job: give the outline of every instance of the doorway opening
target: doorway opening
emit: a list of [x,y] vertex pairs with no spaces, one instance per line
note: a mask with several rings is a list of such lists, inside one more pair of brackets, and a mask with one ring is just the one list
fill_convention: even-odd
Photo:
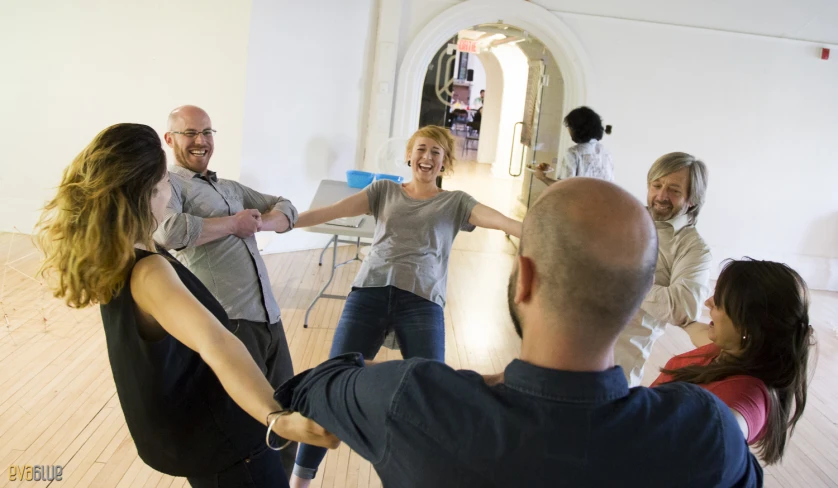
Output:
[[[564,80],[557,61],[545,44],[524,29],[504,23],[485,23],[462,30],[442,44],[433,55],[425,73],[418,113],[418,126],[441,125],[450,129],[457,141],[455,157],[460,161],[451,179],[452,186],[493,189],[486,204],[521,219],[546,185],[534,178],[530,167],[543,163],[556,167],[562,133],[562,118],[566,94]],[[463,178],[482,180],[465,182]]]

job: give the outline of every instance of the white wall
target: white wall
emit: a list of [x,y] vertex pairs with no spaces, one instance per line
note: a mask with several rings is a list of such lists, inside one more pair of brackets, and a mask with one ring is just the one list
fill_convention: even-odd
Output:
[[497,155],[497,144],[502,104],[504,93],[503,70],[495,55],[490,52],[484,52],[479,55],[486,74],[486,88],[488,96],[484,104],[478,148],[477,162],[491,164],[495,162]]
[[471,93],[471,98],[468,103],[472,105],[475,99],[480,96],[480,90],[486,90],[486,73],[480,58],[475,54],[470,54],[469,57],[468,67],[473,70],[473,77]]
[[693,0],[633,0],[629,2],[618,0],[532,0],[536,4],[549,10],[625,19],[649,21],[664,24],[699,27],[727,31],[838,44],[838,2],[827,0],[731,0],[712,2],[697,2]]
[[[285,196],[301,211],[308,209],[320,181],[325,178],[345,180],[345,171],[356,167],[362,157],[362,145],[369,88],[368,76],[375,32],[376,0],[322,0],[316,9],[304,1],[253,0],[247,67],[247,82],[245,103],[244,146],[242,154],[241,182],[263,192]],[[265,252],[277,252],[309,248],[325,243],[327,237],[300,230],[274,236],[265,248]]]
[[383,163],[378,159],[379,151],[384,151],[394,143],[390,139],[390,127],[392,123],[393,98],[396,75],[399,42],[402,34],[400,30],[403,8],[403,0],[379,0],[377,11],[377,26],[373,29],[375,38],[372,44],[374,53],[370,58],[371,64],[368,72],[370,73],[369,84],[370,96],[364,119],[366,126],[366,139],[364,143],[363,163],[359,166],[367,171],[378,172]]
[[[460,0],[400,0],[404,5],[402,11],[401,28],[402,36],[398,51],[398,60],[402,59],[408,47],[410,42],[419,32],[423,28],[434,18],[449,8],[463,2]],[[462,26],[463,30],[472,26]],[[452,32],[450,36],[454,36],[457,32]]]
[[[587,102],[614,127],[614,134],[605,140],[614,155],[616,181],[645,201],[645,174],[653,161],[666,152],[680,150],[696,154],[708,163],[711,174],[708,201],[699,221],[699,230],[713,249],[715,260],[746,255],[786,262],[800,271],[813,288],[838,290],[838,163],[838,90],[838,60],[834,54],[838,46],[732,33],[713,29],[743,30],[778,36],[830,40],[834,37],[837,8],[824,9],[808,0],[802,4],[786,0],[771,0],[769,11],[763,11],[748,0],[735,0],[736,23],[722,5],[716,14],[701,15],[706,29],[610,18],[606,15],[626,15],[625,5],[609,0],[597,0],[595,16],[554,12],[577,35],[585,61],[592,69]],[[406,34],[399,53],[405,53],[414,37],[437,15],[444,14],[441,2],[434,2],[424,15],[406,16],[402,29]],[[583,11],[595,4],[578,1],[540,0],[532,3],[558,9]],[[640,1],[639,15],[669,10],[658,0]],[[423,10],[424,0],[410,0],[405,10],[416,13]],[[819,60],[820,47],[833,47],[833,60]],[[790,9],[806,11],[796,20],[782,13]],[[654,18],[655,22],[684,21],[689,19]]]
[[821,61],[818,44],[705,30],[568,14],[559,15],[578,35],[593,65],[596,97],[588,103],[614,126],[614,134],[606,139],[614,155],[616,181],[645,200],[645,175],[653,160],[670,151],[686,151],[703,159],[709,167],[710,179],[707,201],[697,228],[712,247],[715,260],[746,255],[786,262],[803,274],[812,287],[838,290],[838,169],[838,90],[838,60]]
[[226,177],[237,178],[239,173],[250,1],[203,0],[124,2],[29,0],[25,2],[3,2],[0,8],[0,58],[3,64],[0,79],[0,185],[0,231],[31,232],[45,201],[53,196],[64,168],[99,131],[116,122],[134,122],[149,124],[163,134],[168,112],[178,105],[189,103],[202,106],[209,111],[218,132],[212,166]]

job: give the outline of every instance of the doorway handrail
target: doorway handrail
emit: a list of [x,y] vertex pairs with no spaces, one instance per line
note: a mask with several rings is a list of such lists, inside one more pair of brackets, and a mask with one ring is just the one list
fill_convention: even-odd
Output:
[[510,155],[508,172],[511,177],[517,177],[521,175],[523,171],[524,158],[527,152],[523,150],[521,152],[521,158],[519,164],[519,169],[517,174],[512,174],[512,165],[514,153],[515,142],[516,138],[515,137],[517,126],[521,125],[523,129],[524,121],[519,121],[521,122],[516,122],[513,126],[512,143],[510,151]]

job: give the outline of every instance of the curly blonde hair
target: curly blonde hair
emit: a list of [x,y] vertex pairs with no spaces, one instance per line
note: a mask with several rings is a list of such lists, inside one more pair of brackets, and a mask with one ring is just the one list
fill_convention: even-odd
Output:
[[135,261],[134,245],[140,243],[152,250],[151,236],[157,225],[151,209],[151,199],[156,186],[167,173],[165,153],[155,130],[146,125],[125,123],[111,126],[99,133],[65,170],[56,195],[45,207],[36,227],[35,241],[45,258],[39,274],[46,279],[57,298],[63,298],[69,307],[81,308],[98,303],[108,303],[121,289]]
[[452,172],[456,161],[454,154],[455,150],[455,140],[450,131],[442,126],[430,125],[421,128],[414,133],[408,141],[406,147],[406,160],[410,158],[416,139],[423,137],[430,138],[440,145],[444,151],[443,166],[445,170],[442,174],[448,174]]

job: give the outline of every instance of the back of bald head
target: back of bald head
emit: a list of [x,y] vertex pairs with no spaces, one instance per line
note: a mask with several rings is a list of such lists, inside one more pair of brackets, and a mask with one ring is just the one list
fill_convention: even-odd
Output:
[[202,108],[192,105],[185,105],[178,107],[171,111],[168,117],[167,126],[167,131],[180,130],[178,124],[182,121],[187,120],[191,120],[204,118],[209,119],[208,115]]
[[641,203],[631,195],[613,183],[591,178],[573,178],[553,185],[544,192],[528,213],[524,221],[520,253],[532,260],[535,270],[535,293],[541,295],[545,313],[552,321],[587,337],[598,337],[605,341],[613,340],[636,312],[653,283],[657,254],[657,236],[653,221]]

